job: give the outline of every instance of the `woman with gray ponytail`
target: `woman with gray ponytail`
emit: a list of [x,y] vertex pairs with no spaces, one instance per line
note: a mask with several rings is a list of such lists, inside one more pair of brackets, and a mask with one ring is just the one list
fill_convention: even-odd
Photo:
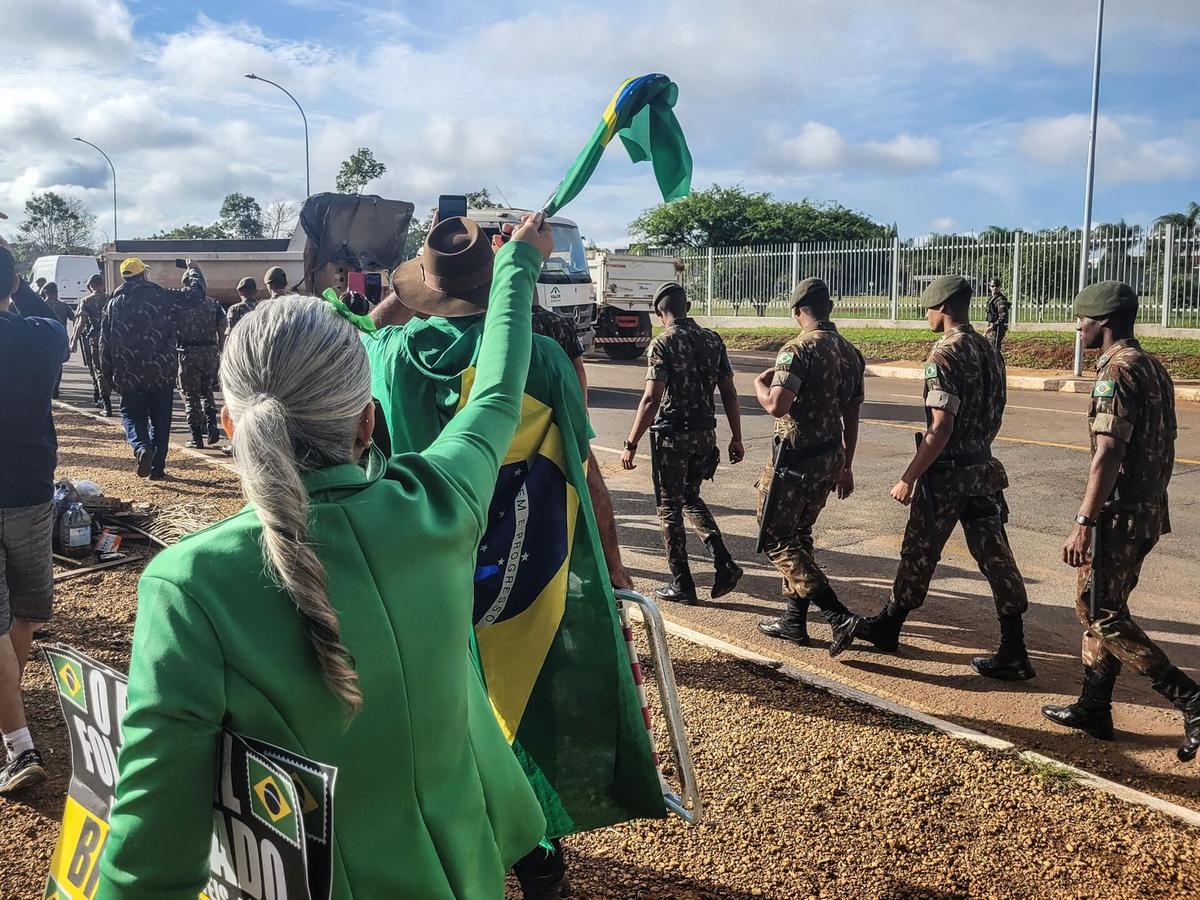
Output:
[[530,310],[534,281],[554,242],[540,217],[525,222],[496,258],[487,319],[469,402],[427,451],[385,459],[371,445],[375,412],[360,316],[314,297],[266,301],[231,334],[222,363],[223,419],[248,505],[242,512],[161,552],[141,578],[117,791],[96,897],[194,898],[208,883],[218,735],[225,728],[337,768],[331,882],[312,891],[333,898],[501,898],[506,868],[537,845],[546,827],[537,800],[499,727],[469,655],[474,555],[502,460],[516,430],[531,344]]

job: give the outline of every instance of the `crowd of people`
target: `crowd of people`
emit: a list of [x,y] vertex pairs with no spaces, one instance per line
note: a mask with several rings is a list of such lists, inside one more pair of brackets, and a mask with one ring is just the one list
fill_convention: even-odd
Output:
[[[122,284],[109,297],[98,275],[90,282],[69,340],[52,291],[30,289],[0,246],[0,624],[0,723],[7,752],[0,793],[19,791],[46,777],[21,706],[20,679],[35,629],[51,617],[50,533],[56,448],[50,403],[72,344],[91,359],[95,402],[111,415],[114,392],[139,476],[165,478],[175,390],[183,393],[192,447],[214,446],[224,430],[248,505],[241,513],[160,553],[141,577],[116,801],[96,897],[194,896],[207,882],[217,734],[225,727],[316,758],[339,769],[333,896],[499,897],[511,866],[528,898],[558,898],[567,886],[560,836],[547,833],[544,798],[507,744],[470,655],[476,554],[501,469],[521,422],[539,413],[521,400],[531,380],[570,381],[551,415],[585,422],[587,383],[573,326],[534,304],[534,283],[554,244],[548,224],[533,215],[506,240],[492,241],[465,217],[435,223],[419,258],[396,269],[390,294],[362,316],[358,298],[321,299],[290,294],[281,268],[266,272],[267,299],[248,276],[228,313],[208,295],[202,270],[189,263],[178,290],[158,286],[135,257],[121,263]],[[1028,599],[1005,532],[1007,475],[992,451],[1006,401],[1001,320],[987,339],[969,324],[971,284],[945,275],[922,295],[931,329],[941,335],[923,370],[927,428],[890,495],[911,509],[891,598],[874,616],[857,615],[842,602],[814,557],[814,529],[828,497],[853,494],[864,357],[830,322],[833,305],[824,281],[806,278],[791,296],[798,333],[754,383],[756,400],[775,420],[773,452],[758,481],[759,546],[781,574],[786,611],[759,627],[770,637],[806,645],[808,608],[815,605],[832,628],[834,657],[861,643],[894,652],[907,616],[923,604],[943,547],[958,524],[996,599],[999,650],[972,663],[982,676],[1014,682],[1035,678],[1022,631]],[[1127,285],[1104,281],[1081,292],[1074,304],[1085,344],[1101,353],[1089,417],[1093,454],[1088,487],[1062,555],[1076,569],[1085,672],[1079,701],[1042,710],[1052,721],[1111,739],[1111,688],[1124,662],[1147,677],[1185,716],[1180,760],[1200,750],[1200,688],[1170,661],[1130,616],[1128,604],[1141,564],[1169,524],[1167,501],[1176,430],[1170,377],[1133,336],[1138,297]],[[624,447],[622,467],[634,468],[641,439],[649,432],[655,499],[672,580],[655,592],[664,601],[699,603],[688,559],[685,516],[700,534],[715,564],[714,598],[732,592],[743,575],[700,491],[718,468],[715,394],[730,425],[729,463],[745,458],[734,372],[721,337],[691,320],[685,287],[668,282],[654,296],[663,330],[650,345],[646,388]],[[414,408],[414,394],[441,376],[431,358],[414,359],[407,341],[417,329],[451,357],[470,361],[472,384],[450,417]],[[597,463],[589,457],[587,488],[611,586],[633,587],[621,559],[611,502]],[[400,865],[383,847],[405,849]],[[1104,555],[1088,553],[1097,532]]]

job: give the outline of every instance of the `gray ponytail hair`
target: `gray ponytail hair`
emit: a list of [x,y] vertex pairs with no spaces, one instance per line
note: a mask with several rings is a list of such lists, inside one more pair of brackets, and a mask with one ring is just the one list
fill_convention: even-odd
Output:
[[306,296],[265,300],[232,331],[223,355],[220,377],[224,398],[236,428],[232,444],[244,496],[254,506],[263,528],[262,547],[266,571],[290,596],[300,614],[327,686],[346,704],[349,718],[361,707],[362,697],[352,658],[340,640],[340,624],[326,592],[326,571],[308,539],[309,498],[300,477],[303,472],[354,461],[355,436],[362,412],[371,400],[370,368],[357,330],[323,301]]

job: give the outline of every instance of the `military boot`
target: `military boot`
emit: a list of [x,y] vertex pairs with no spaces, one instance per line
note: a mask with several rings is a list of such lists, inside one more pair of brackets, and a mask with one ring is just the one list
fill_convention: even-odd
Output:
[[1014,681],[1021,681],[1033,679],[1036,674],[1029,659],[1024,640],[1023,625],[1023,616],[1019,614],[1000,617],[1001,640],[997,652],[991,656],[977,657],[972,660],[972,666],[981,675],[999,680]]
[[769,637],[788,640],[803,646],[810,644],[806,621],[810,603],[807,598],[801,598],[788,594],[786,610],[780,618],[758,623],[758,630]]
[[698,605],[699,603],[694,583],[690,577],[682,578],[677,576],[668,584],[655,588],[653,592],[656,597],[664,601],[677,602],[687,605]]
[[742,568],[737,565],[724,543],[720,534],[711,536],[705,543],[709,546],[714,558],[716,574],[710,595],[712,599],[716,599],[729,593],[735,588],[743,574]]
[[185,447],[195,449],[201,449],[205,448],[204,437],[202,430],[195,428],[191,428],[191,439],[185,443]]
[[105,395],[102,400],[104,411],[104,416],[108,418],[113,417],[113,411],[111,397]]
[[1177,758],[1184,763],[1192,760],[1200,749],[1200,687],[1188,676],[1176,667],[1171,666],[1161,678],[1152,682],[1154,689],[1171,702],[1184,715],[1184,739],[1177,751]]
[[1060,725],[1081,730],[1094,737],[1103,740],[1113,740],[1114,734],[1111,706],[1113,686],[1122,664],[1115,660],[1110,663],[1097,667],[1086,666],[1080,698],[1075,703],[1068,705],[1044,705],[1041,710],[1044,717]]
[[900,609],[892,598],[880,613],[870,617],[851,615],[833,626],[833,637],[829,650],[830,657],[836,657],[851,645],[856,638],[864,640],[872,644],[879,650],[892,653],[898,649],[900,632],[908,613]]
[[209,445],[216,445],[220,443],[222,439],[221,431],[218,425],[218,417],[215,411],[208,416],[208,423],[207,440]]

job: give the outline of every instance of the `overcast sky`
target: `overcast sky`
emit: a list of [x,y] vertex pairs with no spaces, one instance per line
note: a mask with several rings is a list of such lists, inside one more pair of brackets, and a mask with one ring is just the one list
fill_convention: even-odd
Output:
[[[311,128],[313,191],[332,190],[337,164],[359,145],[369,146],[390,171],[368,190],[428,207],[439,193],[498,187],[513,206],[536,206],[547,196],[591,131],[613,90],[627,75],[664,71],[680,85],[678,112],[695,159],[695,186],[738,184],[785,199],[833,200],[900,227],[902,236],[1003,225],[1030,229],[1081,221],[1095,2],[1091,0],[609,0],[605,3],[303,0],[250,3],[245,0],[1,0],[0,208],[11,216],[0,232],[11,236],[29,195],[50,189],[81,198],[95,212],[102,239],[111,232],[111,183],[103,158],[70,138],[78,134],[105,148],[118,168],[121,237],[141,236],[186,222],[211,223],[226,192],[303,200],[304,150],[300,116],[278,90],[242,78],[250,70],[286,85],[305,105]],[[1144,222],[1200,198],[1200,0],[1108,0],[1096,202],[1096,219]],[[628,222],[659,199],[649,166],[632,166],[615,142],[589,187],[566,210],[587,236],[604,245],[622,244]]]

